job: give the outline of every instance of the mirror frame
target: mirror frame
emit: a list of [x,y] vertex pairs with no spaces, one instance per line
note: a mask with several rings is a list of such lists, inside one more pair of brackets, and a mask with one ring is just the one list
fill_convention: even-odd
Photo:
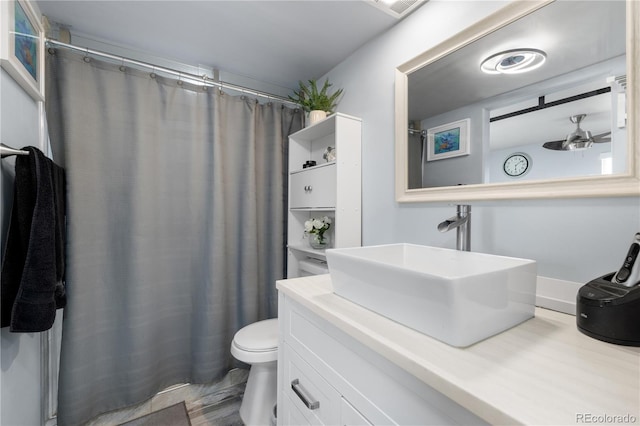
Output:
[[458,186],[408,189],[408,74],[429,64],[471,43],[487,34],[497,30],[555,1],[551,0],[520,1],[515,0],[499,10],[448,39],[396,68],[395,75],[395,170],[396,201],[400,203],[413,202],[460,202],[488,200],[555,198],[619,197],[640,195],[640,107],[640,84],[637,66],[632,66],[640,63],[640,43],[635,41],[640,39],[640,1],[626,0],[627,86],[627,171],[623,174],[502,183],[477,184]]

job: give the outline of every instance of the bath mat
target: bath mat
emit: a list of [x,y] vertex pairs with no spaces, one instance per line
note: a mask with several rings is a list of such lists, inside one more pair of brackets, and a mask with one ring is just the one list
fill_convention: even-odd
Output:
[[122,424],[121,426],[191,426],[191,424],[184,401],[179,403],[130,421]]

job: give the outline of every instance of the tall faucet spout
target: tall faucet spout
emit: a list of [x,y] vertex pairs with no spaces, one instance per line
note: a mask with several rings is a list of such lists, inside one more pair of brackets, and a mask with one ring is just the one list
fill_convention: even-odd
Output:
[[457,215],[442,222],[438,225],[438,230],[441,232],[446,232],[455,228],[457,232],[456,250],[470,251],[471,213],[471,205],[457,205]]
[[443,232],[443,233],[459,227],[466,223],[469,219],[466,217],[461,218],[457,216],[454,216],[442,222],[438,226],[438,231]]

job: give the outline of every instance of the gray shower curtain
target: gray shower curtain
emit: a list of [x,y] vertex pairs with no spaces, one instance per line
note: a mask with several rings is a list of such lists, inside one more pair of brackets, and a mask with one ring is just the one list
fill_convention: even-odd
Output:
[[275,103],[259,104],[253,99],[232,96],[156,76],[92,59],[88,64],[79,54],[59,49],[47,57],[47,112],[51,140],[56,160],[66,168],[68,187],[67,304],[64,315],[59,391],[59,426],[80,424],[101,413],[140,402],[174,383],[211,383],[225,374],[234,364],[228,348],[236,330],[249,323],[276,315],[275,280],[283,276],[285,258],[286,136],[302,127],[302,113]]

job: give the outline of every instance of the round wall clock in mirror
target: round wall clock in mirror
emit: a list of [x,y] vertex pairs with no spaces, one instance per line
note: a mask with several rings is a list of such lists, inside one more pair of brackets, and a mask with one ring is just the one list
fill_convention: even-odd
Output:
[[506,158],[503,164],[503,170],[508,176],[513,177],[520,177],[526,174],[530,170],[531,166],[531,159],[527,154],[523,153],[513,153]]

